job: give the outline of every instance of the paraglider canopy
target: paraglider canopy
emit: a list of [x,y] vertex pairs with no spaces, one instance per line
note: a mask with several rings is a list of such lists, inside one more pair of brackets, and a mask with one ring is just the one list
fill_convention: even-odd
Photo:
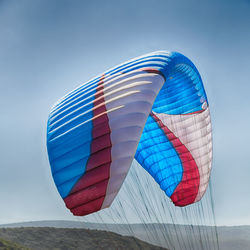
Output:
[[110,206],[117,194],[128,172],[134,158],[155,180],[176,206],[185,206],[200,201],[207,187],[210,175],[212,154],[211,129],[209,106],[201,78],[196,68],[190,60],[179,53],[161,51],[145,55],[126,62],[108,71],[80,86],[60,99],[52,108],[48,119],[47,136],[47,148],[53,177],[58,190],[66,205],[74,215],[86,215]]

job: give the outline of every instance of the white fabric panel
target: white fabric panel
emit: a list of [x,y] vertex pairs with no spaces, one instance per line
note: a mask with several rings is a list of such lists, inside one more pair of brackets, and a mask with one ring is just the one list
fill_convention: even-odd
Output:
[[191,153],[198,167],[200,176],[200,184],[198,194],[195,200],[195,202],[201,199],[208,185],[211,168],[212,160],[212,142],[211,125],[209,107],[206,105],[203,106],[207,109],[200,113],[196,113],[188,115],[169,115],[160,113],[156,113],[163,123],[166,126],[175,134]]
[[[121,106],[122,107],[112,112],[108,112],[109,121],[111,132],[111,139],[112,145],[111,156],[112,160],[110,168],[110,177],[106,193],[106,196],[103,203],[102,208],[109,207],[117,194],[123,182],[132,163],[145,123],[150,112],[154,101],[165,80],[161,75],[153,73],[148,73],[140,71],[137,71],[124,81],[113,80],[113,84],[115,84],[118,91],[112,92],[112,85],[105,82],[104,89],[104,95],[107,111],[115,107]],[[126,93],[130,93],[129,95],[121,96]]]

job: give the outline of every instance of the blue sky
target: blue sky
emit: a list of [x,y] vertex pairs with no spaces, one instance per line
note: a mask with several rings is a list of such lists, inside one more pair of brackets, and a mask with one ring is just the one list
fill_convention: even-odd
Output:
[[249,71],[250,59],[250,0],[175,1],[171,0],[138,1],[89,1],[9,0],[0,0],[0,102],[1,106],[0,141],[1,162],[0,175],[0,223],[32,220],[55,219],[70,219],[74,218],[65,208],[53,183],[46,151],[46,124],[49,111],[54,102],[69,91],[98,74],[124,61],[151,51],[160,50],[178,51],[191,59],[201,73],[210,104],[213,126],[214,145],[213,186],[217,224],[250,224],[250,172],[249,147],[250,135],[249,131],[250,121],[249,109],[250,75]]

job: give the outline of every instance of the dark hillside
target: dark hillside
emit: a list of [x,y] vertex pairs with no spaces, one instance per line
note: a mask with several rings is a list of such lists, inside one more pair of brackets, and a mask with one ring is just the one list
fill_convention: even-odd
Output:
[[[162,244],[151,237],[151,239],[145,230],[144,225],[140,224],[125,225],[123,224],[107,224],[89,223],[77,221],[59,221],[38,221],[18,223],[0,225],[0,238],[13,239],[15,238],[10,238],[12,234],[8,235],[2,233],[3,228],[6,228],[5,230],[9,230],[8,228],[19,228],[23,227],[27,228],[36,227],[40,227],[42,231],[43,227],[63,228],[68,229],[78,228],[79,230],[84,229],[91,229],[92,232],[99,232],[105,234],[105,232],[94,230],[102,230],[114,232],[118,233],[124,236],[128,236],[131,235],[131,228],[134,235],[140,239],[155,245],[160,245]],[[250,250],[250,226],[218,226],[217,228],[220,250],[233,250],[237,249],[244,250]],[[176,230],[181,232],[183,242],[184,241],[188,241],[188,233],[186,236],[185,231],[186,233],[185,225],[175,225],[175,227],[171,224],[164,224],[164,228],[162,224],[148,224],[147,228],[157,232],[159,237],[163,236],[162,232],[167,228],[167,236],[172,242],[175,247],[178,243],[176,240]],[[205,234],[213,230],[208,226],[203,226],[198,229]],[[134,243],[132,236],[124,239],[129,239],[129,241]],[[118,236],[123,242],[124,237]],[[194,225],[193,229],[195,233],[197,231]],[[192,244],[196,245],[196,241]],[[20,242],[22,245],[22,241],[17,241]],[[76,242],[78,240],[74,238]],[[136,242],[140,242],[137,239]],[[154,249],[158,249],[155,246]],[[161,240],[164,242],[164,239]]]
[[1,239],[0,240],[0,250],[29,250],[29,249],[25,247],[20,245],[21,244],[17,244],[13,242]]
[[[37,249],[35,250],[44,249],[61,249],[65,250],[74,249],[116,249],[122,250],[129,249],[159,250],[164,248],[151,245],[138,239],[131,237],[127,236],[123,236],[115,233],[103,231],[96,230],[80,229],[56,228],[45,227],[41,228],[37,227],[25,227],[20,228],[0,228],[0,238],[1,238],[15,242],[31,249]],[[2,248],[5,249],[25,249],[23,248]]]

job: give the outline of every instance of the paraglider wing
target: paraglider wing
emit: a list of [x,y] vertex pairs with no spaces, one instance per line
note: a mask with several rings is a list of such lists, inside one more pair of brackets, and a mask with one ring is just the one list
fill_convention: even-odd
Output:
[[207,98],[198,72],[194,65],[185,57],[178,53],[156,52],[132,60],[118,66],[82,85],[62,98],[52,107],[48,121],[47,134],[47,148],[53,177],[58,190],[66,205],[74,215],[86,215],[110,206],[118,192],[128,172],[134,157],[149,172],[175,204],[179,206],[184,206],[199,200],[205,191],[209,178],[211,163],[211,125]]

